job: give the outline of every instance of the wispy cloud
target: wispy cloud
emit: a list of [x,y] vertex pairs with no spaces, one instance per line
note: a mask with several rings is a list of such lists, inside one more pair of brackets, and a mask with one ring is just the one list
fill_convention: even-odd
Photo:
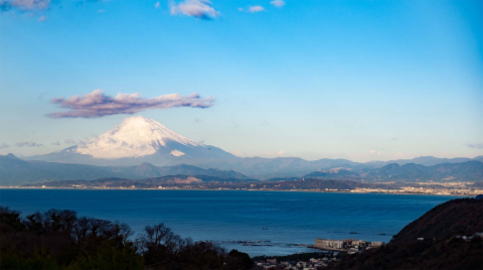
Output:
[[212,106],[214,102],[213,98],[201,98],[198,94],[194,94],[186,96],[182,96],[178,94],[173,94],[163,95],[152,98],[143,98],[137,93],[128,94],[120,93],[113,97],[104,94],[102,90],[97,89],[83,96],[75,96],[67,98],[54,98],[51,103],[57,104],[61,107],[69,110],[65,112],[57,112],[47,115],[52,118],[96,118],[110,115],[121,114],[133,114],[148,109],[165,109],[178,107],[207,108]]
[[85,142],[81,140],[69,139],[65,139],[64,142],[65,144],[72,145],[84,143]]
[[[14,11],[31,13],[39,13],[52,8],[55,6],[61,6],[67,2],[71,2],[78,6],[83,5],[89,3],[93,3],[106,2],[111,0],[72,0],[68,1],[58,0],[0,0],[0,12]],[[40,22],[47,20],[47,16],[43,15],[36,19]]]
[[158,0],[157,2],[154,3],[154,8],[157,8],[155,9],[160,8],[161,4]]
[[177,3],[173,1],[170,2],[170,13],[173,15],[184,15],[206,20],[210,20],[219,16],[220,13],[213,7],[211,1],[207,0],[184,0],[183,2]]
[[375,156],[380,156],[384,153],[380,150],[375,149],[371,149],[368,151],[370,155]]
[[256,6],[252,6],[248,7],[248,12],[253,13],[261,12],[265,10],[265,8],[263,6],[257,5]]
[[0,0],[0,10],[5,11],[13,9],[23,10],[26,11],[41,10],[45,9],[49,7],[51,3],[51,0]]
[[483,143],[478,143],[480,144],[467,144],[468,147],[476,149],[483,149]]
[[27,141],[23,142],[19,142],[15,144],[18,147],[40,147],[44,145],[42,144],[41,144],[34,142],[30,142]]
[[286,5],[284,4],[286,4],[284,0],[274,0],[270,2],[270,4],[276,7],[282,7]]
[[1,143],[0,145],[0,149],[5,149],[10,147],[10,145],[5,143]]

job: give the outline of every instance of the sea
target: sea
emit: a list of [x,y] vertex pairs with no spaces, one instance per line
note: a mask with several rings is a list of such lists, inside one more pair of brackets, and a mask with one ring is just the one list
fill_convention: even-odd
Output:
[[406,225],[436,205],[455,198],[450,196],[421,195],[369,194],[301,192],[255,191],[209,191],[163,190],[76,190],[30,189],[0,189],[0,205],[19,211],[25,215],[54,208],[75,210],[78,215],[99,218],[128,224],[136,234],[142,233],[144,226],[164,223],[180,236],[199,241],[212,241],[228,250],[235,249],[246,252],[252,256],[267,255],[285,255],[304,252],[314,252],[308,246],[318,238],[333,239],[355,239],[386,242]]

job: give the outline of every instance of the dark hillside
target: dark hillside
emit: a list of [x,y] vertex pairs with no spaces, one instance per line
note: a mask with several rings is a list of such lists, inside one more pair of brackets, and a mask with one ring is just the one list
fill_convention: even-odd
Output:
[[378,249],[374,249],[358,255],[346,255],[337,265],[333,265],[330,269],[422,269],[426,270],[433,269],[483,269],[483,237],[475,234],[483,231],[483,199],[456,199],[437,206],[404,228],[394,237],[392,241]]
[[456,235],[472,235],[478,232],[483,232],[483,200],[471,199],[457,199],[442,204],[435,207],[416,220],[412,222],[401,230],[393,239],[391,243],[396,244],[411,241],[419,237],[431,239],[446,239]]
[[79,217],[73,211],[52,209],[43,213],[38,212],[24,217],[18,212],[0,206],[0,270],[18,270],[33,269],[40,270],[59,270],[63,269],[74,270],[92,269],[105,270],[180,270],[184,269],[237,270],[245,270],[252,269],[253,263],[247,254],[234,250],[227,252],[211,243],[203,241],[195,242],[178,236],[162,223],[152,226],[146,226],[144,231],[135,238],[131,237],[133,232],[127,225],[95,218]]

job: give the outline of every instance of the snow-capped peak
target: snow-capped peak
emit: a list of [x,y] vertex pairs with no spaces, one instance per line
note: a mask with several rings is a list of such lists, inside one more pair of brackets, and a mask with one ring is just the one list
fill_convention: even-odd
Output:
[[194,146],[199,144],[173,131],[156,121],[139,116],[127,118],[118,126],[114,129],[106,132],[86,143],[77,147],[77,152],[84,154],[90,155],[97,158],[114,158],[137,157],[153,154],[161,147],[166,145],[167,141],[173,141],[181,144]]

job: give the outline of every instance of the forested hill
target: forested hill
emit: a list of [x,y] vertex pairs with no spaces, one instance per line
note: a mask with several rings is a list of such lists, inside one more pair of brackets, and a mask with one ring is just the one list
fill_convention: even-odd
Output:
[[483,230],[483,199],[456,199],[437,206],[401,230],[386,246],[353,256],[348,255],[331,269],[440,269],[482,269],[483,261],[483,239],[481,234]]

